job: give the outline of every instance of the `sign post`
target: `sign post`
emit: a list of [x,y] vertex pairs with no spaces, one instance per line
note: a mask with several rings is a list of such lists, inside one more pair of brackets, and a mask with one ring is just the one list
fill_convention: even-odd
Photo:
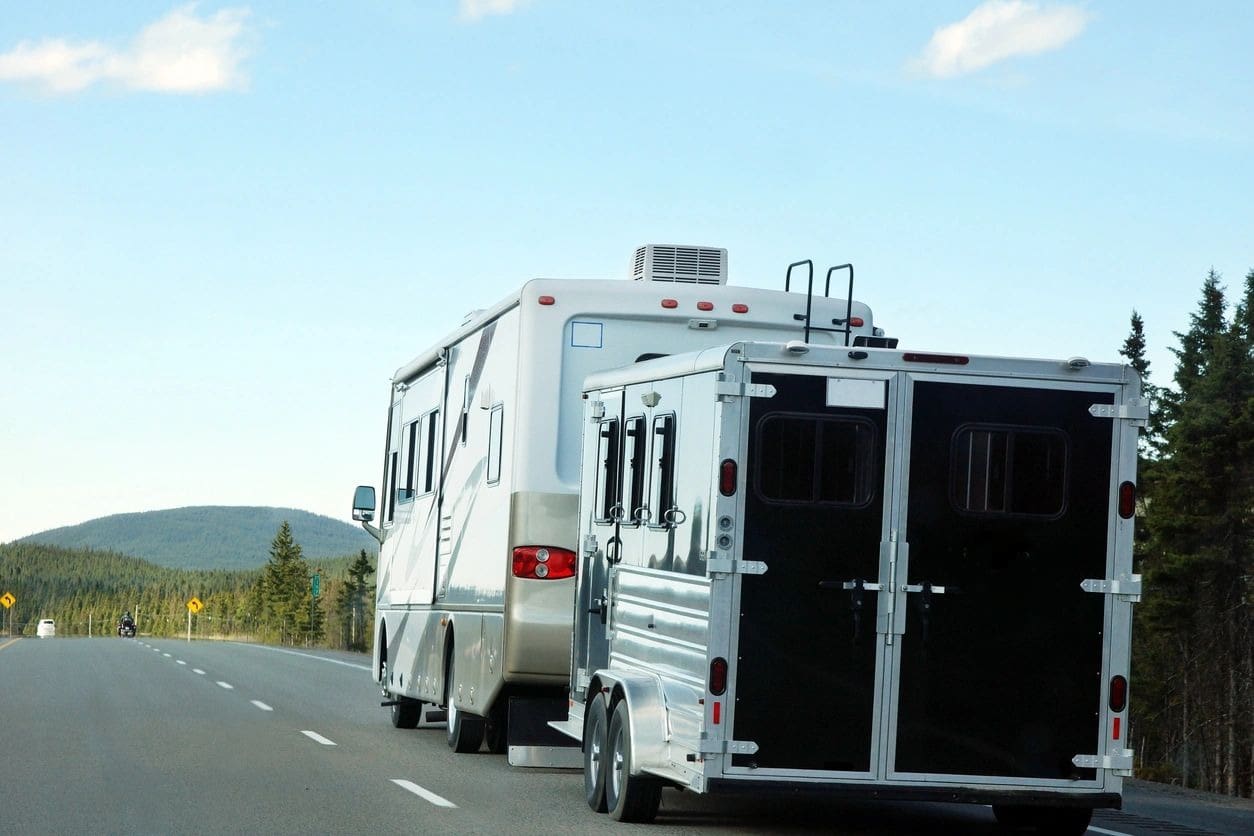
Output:
[[191,639],[192,617],[193,613],[199,613],[203,608],[203,604],[198,597],[192,597],[187,603],[188,616],[187,627],[187,640],[190,644]]
[[316,573],[311,576],[311,606],[309,636],[308,642],[311,647],[312,643],[315,622],[314,616],[316,601],[320,593],[320,574]]

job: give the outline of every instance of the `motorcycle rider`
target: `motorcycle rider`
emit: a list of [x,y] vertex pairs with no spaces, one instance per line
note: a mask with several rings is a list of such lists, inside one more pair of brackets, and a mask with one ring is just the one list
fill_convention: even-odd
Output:
[[119,636],[120,635],[129,628],[133,630],[134,626],[134,620],[128,609],[124,613],[119,622],[118,629]]

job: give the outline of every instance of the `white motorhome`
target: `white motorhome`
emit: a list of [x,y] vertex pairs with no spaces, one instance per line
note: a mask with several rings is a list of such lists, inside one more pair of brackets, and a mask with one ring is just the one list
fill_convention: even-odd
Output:
[[[589,374],[652,357],[703,348],[729,339],[799,339],[837,346],[879,339],[866,305],[829,296],[832,278],[847,267],[852,297],[852,268],[846,265],[828,270],[822,298],[813,292],[813,266],[804,261],[790,267],[784,291],[727,286],[726,249],[653,245],[636,251],[631,281],[535,279],[491,308],[471,315],[465,323],[397,370],[391,383],[381,501],[377,510],[372,486],[358,488],[353,514],[380,541],[373,670],[388,699],[395,726],[413,728],[421,719],[438,720],[442,705],[449,743],[457,751],[477,751],[485,738],[494,752],[510,748],[511,762],[528,763],[528,745],[515,731],[525,725],[556,735],[542,721],[565,716],[576,569],[583,381]],[[790,292],[794,273],[807,267],[805,293]]]
[[622,820],[652,820],[664,786],[699,792],[815,791],[867,798],[940,800],[990,804],[1003,823],[1037,825],[1050,832],[1083,833],[1094,808],[1118,806],[1132,754],[1126,747],[1131,612],[1141,581],[1131,573],[1137,430],[1148,416],[1137,375],[1126,366],[821,345],[800,340],[787,343],[741,342],[596,373],[585,382],[578,575],[569,716],[553,725],[583,744],[587,803]]

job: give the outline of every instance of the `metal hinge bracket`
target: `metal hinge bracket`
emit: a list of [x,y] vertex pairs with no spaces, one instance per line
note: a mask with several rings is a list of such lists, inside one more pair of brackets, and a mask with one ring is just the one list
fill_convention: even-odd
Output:
[[1081,584],[1082,589],[1087,592],[1113,595],[1130,602],[1140,602],[1142,593],[1142,576],[1138,574],[1131,574],[1112,579],[1085,579]]
[[1095,417],[1125,420],[1131,421],[1134,426],[1143,427],[1147,425],[1149,417],[1149,402],[1145,399],[1130,399],[1122,404],[1117,405],[1105,404],[1094,404],[1089,407],[1089,413]]
[[605,414],[605,404],[601,401],[592,401],[589,405],[590,412],[589,417],[590,422],[596,422],[602,419]]
[[1072,762],[1076,767],[1093,769],[1110,770],[1115,774],[1129,778],[1133,772],[1134,749],[1123,749],[1118,754],[1094,755],[1077,755],[1073,757]]
[[767,563],[760,561],[738,560],[728,558],[708,558],[707,563],[707,571],[712,574],[734,574],[763,575],[767,570]]
[[756,754],[760,747],[755,742],[749,741],[719,740],[712,740],[703,738],[700,743],[699,751],[702,755],[713,754]]
[[774,397],[777,390],[772,384],[756,384],[724,381],[716,384],[716,393],[719,398],[740,397],[762,397],[767,398]]
[[583,545],[583,553],[586,555],[593,555],[596,553],[598,546],[598,542],[596,536],[592,534],[588,534],[584,536]]

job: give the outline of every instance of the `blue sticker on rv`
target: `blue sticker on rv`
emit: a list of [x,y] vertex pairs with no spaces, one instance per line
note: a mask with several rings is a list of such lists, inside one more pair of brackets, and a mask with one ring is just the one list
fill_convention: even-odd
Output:
[[595,322],[571,321],[571,347],[603,348],[603,323]]

